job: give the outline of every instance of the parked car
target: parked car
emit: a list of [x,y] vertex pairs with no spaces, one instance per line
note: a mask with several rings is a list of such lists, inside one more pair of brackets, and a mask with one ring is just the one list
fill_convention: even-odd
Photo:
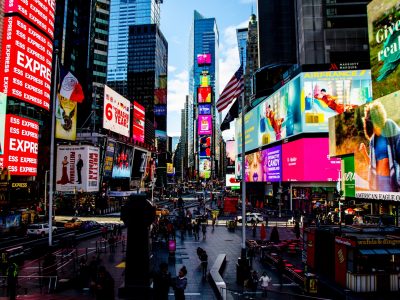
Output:
[[64,224],[64,228],[67,229],[76,229],[80,228],[80,227],[82,224],[82,220],[81,220],[77,218],[72,218],[72,219]]
[[[40,224],[34,224],[28,225],[27,230],[27,235],[30,236],[39,236],[44,237],[44,236],[49,234],[49,224],[47,223],[44,223]],[[52,232],[54,235],[57,231],[57,227],[53,226]]]
[[[259,223],[263,222],[264,220],[263,216],[259,213],[252,213],[248,212],[250,213],[246,213],[246,223],[250,223],[254,222]],[[237,219],[239,223],[242,223],[242,216],[238,216]]]

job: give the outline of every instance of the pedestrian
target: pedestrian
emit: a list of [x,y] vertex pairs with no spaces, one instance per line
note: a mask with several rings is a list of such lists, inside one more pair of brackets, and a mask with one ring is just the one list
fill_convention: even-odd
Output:
[[285,268],[285,264],[282,257],[280,256],[277,263],[277,268],[279,279],[280,289],[282,289],[283,281],[283,275]]
[[175,298],[177,300],[185,300],[185,296],[184,292],[186,288],[187,284],[187,277],[186,279],[187,270],[185,266],[183,266],[179,271],[178,276],[176,277],[173,285]]
[[115,241],[116,241],[114,236],[115,235],[111,234],[108,240],[109,245],[110,253],[115,253]]
[[257,238],[256,237],[257,224],[256,221],[253,220],[252,223],[252,228],[253,238]]
[[207,239],[206,238],[207,227],[207,223],[203,222],[202,224],[202,228],[203,240]]
[[258,278],[257,270],[256,272],[254,269],[250,276],[248,284],[249,284],[249,287],[253,293],[256,293],[259,279]]
[[298,221],[296,221],[295,224],[294,228],[294,232],[297,240],[298,239],[300,238],[300,226]]
[[202,270],[202,274],[203,278],[206,278],[207,273],[208,261],[208,256],[206,251],[205,250],[201,253],[200,257]]
[[160,268],[158,272],[154,275],[153,281],[154,295],[154,299],[164,300],[168,300],[169,288],[171,284],[171,275],[168,271],[168,264],[164,262],[160,264]]
[[120,224],[118,224],[118,230],[117,231],[118,237],[121,237],[122,235],[122,225]]
[[107,238],[107,234],[108,230],[106,226],[104,226],[101,228],[102,238],[105,239]]
[[113,300],[114,298],[114,280],[110,274],[105,268],[104,266],[100,266],[98,270],[98,272],[96,282],[95,292],[96,298],[98,300]]
[[194,221],[193,224],[193,231],[195,239],[195,241],[198,241],[199,240],[199,236],[200,228],[199,223],[196,221]]
[[18,273],[18,267],[16,263],[11,261],[10,261],[9,265],[7,269],[7,293],[9,297],[10,300],[15,300],[16,298],[17,291]]
[[263,290],[262,296],[266,298],[267,296],[268,287],[270,282],[271,282],[271,278],[266,274],[268,273],[264,271],[262,275],[259,279],[259,281],[261,286],[262,292]]
[[274,226],[272,229],[270,237],[270,241],[273,243],[279,243],[280,241],[279,234],[277,226]]

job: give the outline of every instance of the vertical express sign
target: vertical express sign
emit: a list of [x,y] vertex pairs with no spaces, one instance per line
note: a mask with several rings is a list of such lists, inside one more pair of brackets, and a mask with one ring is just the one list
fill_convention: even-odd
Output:
[[21,18],[16,16],[5,18],[4,23],[2,57],[4,62],[3,66],[0,70],[0,90],[9,96],[11,96],[40,107],[49,110],[50,104],[50,90],[51,78],[52,56],[52,41],[35,29]]

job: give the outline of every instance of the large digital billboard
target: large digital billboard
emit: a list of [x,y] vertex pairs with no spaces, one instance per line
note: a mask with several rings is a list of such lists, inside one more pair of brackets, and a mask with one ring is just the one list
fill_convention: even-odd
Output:
[[245,166],[246,182],[277,182],[281,181],[281,174],[282,170],[281,165],[281,146],[276,146],[271,148],[249,154],[245,156]]
[[302,131],[307,132],[328,132],[328,119],[333,116],[371,101],[372,100],[371,73],[369,70],[351,70],[348,71],[312,72],[302,73],[303,82],[303,86],[301,102],[302,112]]
[[40,107],[49,110],[50,106],[50,93],[53,45],[52,41],[18,16],[4,17],[4,23],[2,43],[2,56],[4,63],[0,69],[0,79],[1,91],[7,95]]
[[212,89],[209,85],[208,87],[200,87],[196,90],[198,90],[198,103],[211,103],[211,99]]
[[205,179],[209,179],[211,176],[211,160],[208,158],[200,158],[199,161],[199,174],[200,178]]
[[11,175],[33,176],[37,176],[38,154],[39,125],[37,121],[21,117],[15,115],[7,114],[6,117],[5,133],[3,155],[0,159],[0,167],[7,167]]
[[235,175],[233,174],[226,174],[226,187],[240,187],[240,180],[239,182],[236,178],[235,180]]
[[210,86],[210,75],[201,75],[200,78],[200,86],[202,87],[206,87]]
[[329,158],[329,143],[328,138],[305,138],[282,144],[282,175],[283,181],[314,181],[319,182],[334,181],[338,181],[341,170],[341,161],[337,158]]
[[199,115],[198,118],[198,134],[201,135],[211,135],[212,133],[212,116],[210,115]]
[[112,177],[113,163],[114,159],[114,155],[116,144],[116,142],[111,140],[107,142],[105,154],[103,172],[103,176],[108,178]]
[[54,28],[54,22],[55,12],[56,0],[37,0],[33,1],[25,0],[5,0],[4,9],[4,13],[18,13],[23,16],[37,26],[42,30],[51,38],[53,38]]
[[119,143],[117,143],[115,149],[112,176],[114,178],[129,178],[131,177],[131,173],[133,161],[133,148],[127,145]]
[[[400,201],[400,110],[398,109],[400,101],[400,97],[399,93],[393,93],[372,102],[359,107],[352,111],[335,117],[335,129],[330,138],[335,140],[331,145],[331,154],[339,156],[354,154],[355,184],[356,198],[360,198],[382,200],[391,200]],[[332,149],[333,145],[336,149]]]
[[59,145],[57,148],[56,173],[56,190],[66,192],[80,191],[87,192],[94,192],[99,191],[99,180],[100,174],[99,169],[100,157],[99,148],[97,147],[85,145],[84,146],[78,145]]
[[197,62],[199,66],[208,65],[210,65],[212,61],[211,58],[211,54],[198,54],[197,57]]
[[135,101],[134,100],[133,107],[133,118],[132,122],[133,130],[132,129],[133,135],[133,139],[136,141],[144,143],[144,139],[145,113],[145,108]]
[[368,27],[372,78],[373,92],[374,99],[376,99],[394,92],[400,90],[400,83],[399,79],[400,75],[399,59],[400,55],[400,8],[398,0],[376,0],[370,2],[367,7],[368,17]]
[[229,174],[234,174],[235,172],[235,161],[237,152],[236,151],[236,142],[233,140],[227,140],[226,143],[226,173]]
[[119,134],[129,137],[130,123],[130,102],[125,98],[110,88],[105,84],[104,93],[104,106],[103,123],[103,127],[112,131]]
[[199,104],[198,107],[198,111],[199,115],[211,115],[211,104]]
[[211,155],[211,136],[209,135],[201,135],[199,139],[199,155],[202,157],[210,157]]
[[7,102],[7,98],[5,94],[1,93],[0,94],[0,155],[2,155],[4,150],[4,144],[5,128],[6,114]]

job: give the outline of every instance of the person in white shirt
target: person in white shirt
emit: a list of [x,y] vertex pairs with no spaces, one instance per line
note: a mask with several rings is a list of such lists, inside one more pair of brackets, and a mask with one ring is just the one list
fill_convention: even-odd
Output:
[[262,276],[259,279],[259,283],[260,281],[261,288],[263,292],[263,297],[267,297],[267,292],[270,281],[271,283],[271,278],[268,276],[266,272],[263,272]]

